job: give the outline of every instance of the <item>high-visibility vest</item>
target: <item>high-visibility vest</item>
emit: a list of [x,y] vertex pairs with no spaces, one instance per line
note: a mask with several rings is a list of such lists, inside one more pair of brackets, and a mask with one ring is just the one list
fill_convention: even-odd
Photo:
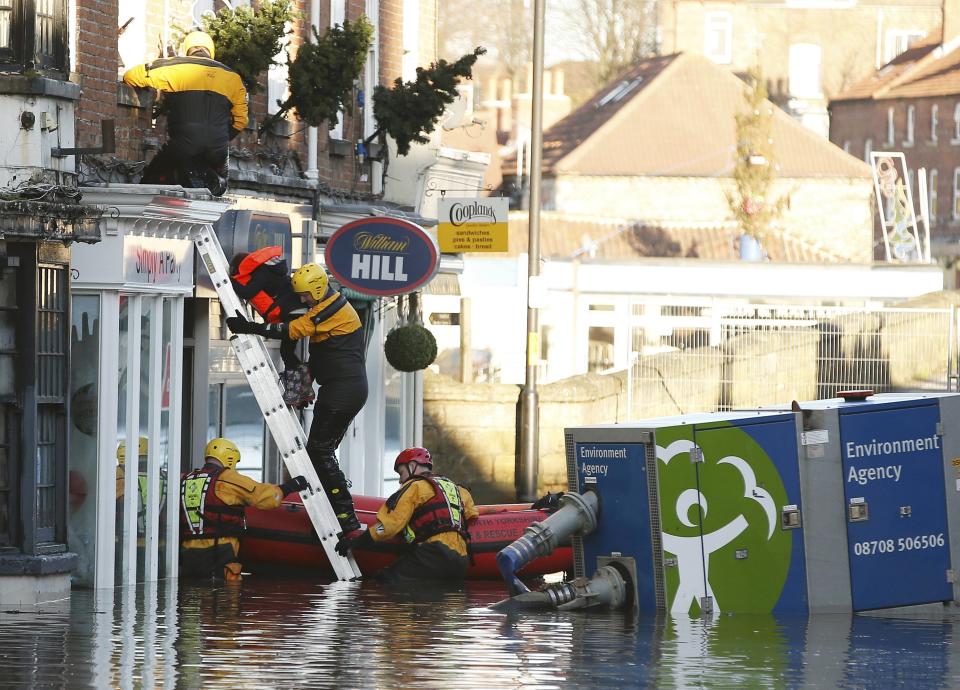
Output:
[[183,476],[181,482],[181,497],[180,530],[181,541],[193,539],[207,539],[219,537],[239,537],[245,529],[245,514],[243,506],[230,506],[216,496],[216,483],[224,468],[208,464]]

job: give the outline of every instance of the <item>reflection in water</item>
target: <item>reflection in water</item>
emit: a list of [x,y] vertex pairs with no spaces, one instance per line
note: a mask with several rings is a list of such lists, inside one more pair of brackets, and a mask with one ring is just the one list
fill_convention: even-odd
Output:
[[375,584],[275,581],[249,578],[239,586],[206,587],[198,583],[170,581],[114,590],[75,591],[69,605],[23,614],[0,613],[0,687],[117,688],[594,688],[598,687],[715,688],[935,688],[960,686],[956,640],[960,614],[890,618],[836,615],[781,619],[766,616],[724,615],[712,620],[677,618],[632,618],[619,613],[505,613],[488,608],[505,595],[498,583],[468,583],[467,589],[397,589]]

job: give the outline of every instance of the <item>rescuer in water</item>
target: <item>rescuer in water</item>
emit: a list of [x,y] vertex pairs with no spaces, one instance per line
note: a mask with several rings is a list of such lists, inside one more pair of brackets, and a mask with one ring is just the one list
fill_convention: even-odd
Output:
[[[167,113],[168,139],[144,170],[140,183],[179,184],[183,186],[206,186],[214,196],[221,196],[227,190],[229,141],[246,128],[248,121],[247,92],[239,75],[227,66],[214,60],[215,50],[213,39],[201,30],[186,34],[182,45],[183,57],[162,58],[148,64],[133,67],[123,75],[124,83],[137,88],[153,88],[163,93],[163,108]],[[193,181],[193,172],[199,173],[202,180]]]
[[234,333],[259,335],[266,338],[295,341],[309,337],[309,369],[319,388],[307,441],[307,452],[330,501],[344,534],[360,528],[346,479],[338,464],[335,452],[351,422],[363,407],[368,393],[365,359],[365,339],[362,324],[355,310],[344,297],[331,286],[324,268],[316,264],[306,264],[293,272],[290,286],[308,308],[307,313],[288,322],[269,324],[250,322],[240,313],[226,320],[228,328]]
[[[238,297],[248,302],[267,323],[276,324],[289,321],[306,311],[299,297],[292,289],[289,271],[280,246],[268,246],[249,253],[243,252],[236,254],[231,261],[229,269],[231,283]],[[296,352],[297,340],[283,339],[280,346],[280,355],[285,369],[280,376],[285,403],[296,408],[302,408],[314,400],[313,379],[307,366],[302,363]]]
[[342,537],[336,547],[338,553],[345,556],[350,549],[369,547],[376,542],[382,542],[400,534],[411,549],[376,575],[377,579],[392,582],[463,579],[469,566],[468,546],[469,540],[468,523],[479,516],[470,492],[450,479],[432,473],[433,466],[430,452],[421,446],[403,450],[396,458],[394,469],[399,475],[401,486],[378,511],[376,524],[359,534]]
[[306,489],[309,485],[303,476],[294,477],[279,485],[259,483],[235,471],[241,454],[236,444],[226,438],[217,438],[210,441],[205,448],[205,465],[183,475],[181,481],[180,546],[180,575],[185,576],[222,578],[228,581],[239,581],[241,577],[241,565],[238,560],[239,540],[245,528],[244,506],[250,505],[262,509],[273,509],[278,507],[287,494]]

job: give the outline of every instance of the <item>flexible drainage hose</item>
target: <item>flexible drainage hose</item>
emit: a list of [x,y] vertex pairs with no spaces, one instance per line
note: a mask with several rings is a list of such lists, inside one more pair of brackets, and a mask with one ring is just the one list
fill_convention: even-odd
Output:
[[497,556],[498,567],[512,595],[531,591],[515,575],[525,565],[536,558],[550,554],[561,541],[575,534],[583,536],[592,532],[596,528],[599,503],[598,495],[593,491],[587,491],[582,494],[567,493],[560,498],[560,509],[544,521],[534,523],[528,526],[521,537],[500,551]]

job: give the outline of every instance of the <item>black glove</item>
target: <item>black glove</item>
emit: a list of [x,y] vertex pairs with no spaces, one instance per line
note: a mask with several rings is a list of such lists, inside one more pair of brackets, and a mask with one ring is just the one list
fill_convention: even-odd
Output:
[[354,536],[349,536],[345,532],[340,538],[335,547],[335,551],[341,556],[346,557],[349,551],[358,547],[368,547],[374,544],[369,528],[358,534],[354,533]]
[[559,500],[564,494],[564,492],[551,493],[549,492],[532,504],[531,509],[540,510],[546,510],[550,512],[554,512],[560,508]]
[[265,324],[258,323],[247,320],[243,314],[237,311],[236,316],[226,318],[226,323],[229,330],[235,334],[248,334],[263,335],[266,328]]
[[281,490],[283,496],[285,496],[296,491],[302,491],[308,488],[308,481],[301,475],[289,479],[285,482],[279,485],[279,489]]

